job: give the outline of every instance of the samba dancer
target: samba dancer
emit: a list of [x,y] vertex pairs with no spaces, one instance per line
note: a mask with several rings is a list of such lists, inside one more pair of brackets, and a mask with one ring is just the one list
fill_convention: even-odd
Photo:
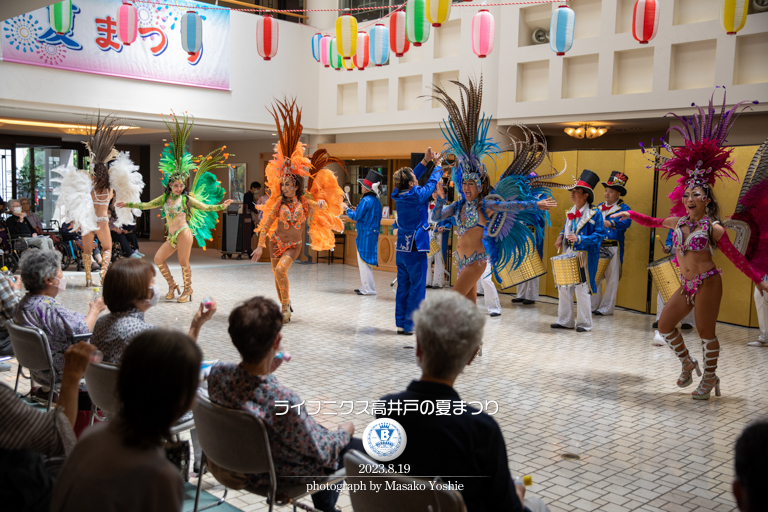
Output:
[[[652,325],[653,329],[658,329],[658,323],[665,304],[661,291],[657,291],[657,311],[654,323]],[[681,329],[686,330],[692,329],[695,321],[693,309],[691,312],[682,319]],[[669,230],[665,244],[662,250],[665,254],[669,254],[672,252],[673,240],[673,234],[674,230]],[[656,331],[657,337],[654,338],[655,341],[660,341],[661,345],[666,344],[663,338]]]
[[[344,192],[338,185],[335,174],[325,167],[329,162],[344,163],[329,156],[325,150],[317,150],[310,159],[304,156],[305,146],[300,140],[303,129],[301,122],[301,109],[296,106],[296,101],[276,101],[276,105],[270,112],[275,120],[279,136],[273,158],[267,165],[265,176],[270,193],[266,205],[256,207],[263,211],[264,215],[257,229],[259,236],[258,248],[252,253],[251,261],[258,262],[269,239],[269,247],[277,294],[281,303],[284,324],[290,322],[292,310],[289,289],[288,271],[295,260],[300,255],[305,223],[308,224],[311,248],[317,251],[332,250],[335,245],[334,231],[343,232],[343,223],[338,217],[344,210]],[[306,189],[304,182],[305,176],[309,180]],[[312,174],[305,169],[315,169]],[[310,193],[304,194],[307,187]]]
[[[593,190],[600,180],[596,174],[589,170],[584,170],[575,185],[570,188],[571,193],[570,197],[574,206],[568,211],[566,222],[554,245],[558,252],[566,245],[566,255],[581,252],[586,253],[587,281],[582,284],[558,286],[558,320],[550,326],[554,329],[571,329],[575,327],[577,332],[586,332],[592,330],[591,302],[590,293],[594,293],[596,286],[595,279],[601,243],[605,235],[605,228],[602,215],[598,209],[591,206],[595,196]],[[575,293],[577,304],[577,317],[573,315],[573,297]]]
[[[620,198],[625,196],[627,192],[625,186],[629,178],[624,173],[613,170],[607,182],[602,182],[604,189],[604,201],[598,205],[603,218],[605,230],[605,237],[601,243],[601,253],[610,254],[610,260],[604,274],[596,284],[596,289],[591,298],[592,315],[607,316],[613,315],[619,283],[622,274],[623,258],[625,250],[625,231],[631,226],[631,219],[613,219],[609,218],[613,213],[630,210],[629,206]],[[603,279],[606,283],[604,294],[602,285]]]
[[372,267],[377,266],[378,239],[380,230],[382,215],[382,205],[379,199],[380,188],[383,176],[371,168],[365,179],[358,179],[363,195],[357,208],[350,208],[346,210],[346,215],[352,220],[356,222],[356,237],[357,259],[361,282],[361,288],[354,290],[358,295],[376,295],[376,290]]
[[[227,146],[216,149],[204,157],[195,158],[188,152],[186,142],[194,124],[185,113],[182,124],[176,115],[172,114],[171,119],[173,123],[165,121],[169,131],[171,142],[167,144],[161,156],[159,167],[162,174],[162,183],[165,188],[162,195],[148,202],[116,202],[116,210],[124,208],[142,210],[161,208],[161,217],[166,218],[166,238],[153,259],[170,287],[165,299],[172,300],[179,291],[178,285],[174,280],[166,261],[175,251],[181,268],[184,287],[177,299],[177,303],[186,303],[193,299],[190,258],[193,239],[205,250],[206,242],[212,240],[212,231],[219,221],[218,212],[226,209],[232,201],[228,200],[218,204],[223,199],[225,191],[219,184],[215,175],[208,171],[227,166],[224,162],[230,154],[222,152]],[[193,170],[195,174],[190,192],[187,188],[187,180]]]
[[716,267],[713,258],[714,248],[719,249],[741,271],[750,278],[761,293],[768,291],[768,283],[762,280],[762,276],[732,244],[719,216],[719,207],[712,188],[718,178],[736,178],[729,159],[732,149],[723,145],[742,101],[726,112],[724,96],[723,109],[718,122],[714,123],[715,111],[711,98],[707,112],[699,108],[698,113],[688,118],[675,117],[682,122],[682,127],[674,126],[669,129],[678,131],[684,139],[684,146],[674,148],[662,140],[663,146],[671,153],[671,157],[664,156],[654,149],[650,151],[656,161],[662,161],[659,167],[665,178],[678,177],[678,185],[670,195],[673,203],[671,216],[664,219],[652,218],[633,211],[615,213],[614,218],[630,218],[641,225],[653,228],[666,227],[674,230],[673,245],[680,268],[681,286],[665,306],[659,321],[659,331],[680,361],[683,369],[676,383],[680,387],[688,387],[693,381],[692,374],[694,370],[701,376],[698,361],[690,355],[682,335],[674,326],[693,309],[703,352],[704,372],[698,387],[692,394],[692,399],[705,400],[710,398],[712,389],[720,397],[720,379],[716,374],[720,345],[715,332],[722,294],[722,270]]

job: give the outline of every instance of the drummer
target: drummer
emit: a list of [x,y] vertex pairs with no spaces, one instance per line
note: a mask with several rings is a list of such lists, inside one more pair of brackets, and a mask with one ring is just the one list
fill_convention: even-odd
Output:
[[630,207],[620,198],[626,195],[627,191],[625,187],[629,177],[619,171],[613,171],[607,182],[603,182],[605,201],[599,204],[598,208],[603,217],[606,237],[601,244],[601,256],[610,254],[610,260],[604,274],[604,278],[606,282],[605,294],[603,294],[602,283],[603,277],[596,283],[597,287],[591,298],[592,313],[599,316],[606,316],[613,315],[620,277],[621,277],[625,244],[625,231],[631,226],[631,219],[622,219],[608,218],[614,213],[622,211],[629,211]]
[[[588,279],[586,283],[558,287],[559,301],[557,323],[551,324],[552,329],[571,329],[575,327],[577,332],[586,332],[592,329],[591,304],[590,295],[596,288],[595,279],[601,242],[606,234],[602,215],[598,208],[593,208],[594,188],[600,181],[599,177],[590,170],[584,170],[578,180],[570,190],[571,194],[570,198],[574,206],[568,211],[565,225],[555,243],[555,247],[559,252],[565,244],[567,254],[582,251],[586,253]],[[577,302],[577,316],[574,318],[572,301],[575,293]]]

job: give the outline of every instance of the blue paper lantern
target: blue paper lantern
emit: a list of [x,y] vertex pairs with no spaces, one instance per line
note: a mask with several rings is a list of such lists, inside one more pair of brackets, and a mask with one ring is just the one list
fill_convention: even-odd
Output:
[[198,53],[202,47],[203,38],[202,17],[194,11],[188,11],[181,17],[181,40],[183,49],[190,54]]
[[323,36],[321,33],[316,33],[312,38],[312,54],[314,59],[319,63],[321,59],[321,53],[320,42]]
[[559,6],[552,14],[550,28],[550,48],[560,57],[570,50],[573,44],[573,40],[575,23],[575,14],[573,10],[566,6]]
[[387,63],[389,55],[389,30],[383,23],[378,23],[370,30],[369,39],[369,50],[370,62],[379,67]]

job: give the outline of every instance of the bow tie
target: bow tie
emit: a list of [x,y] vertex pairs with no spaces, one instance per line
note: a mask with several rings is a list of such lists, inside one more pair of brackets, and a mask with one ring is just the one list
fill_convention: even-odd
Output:
[[606,211],[612,208],[612,206],[607,205],[603,204],[602,206],[601,204],[601,211]]
[[580,210],[575,213],[567,213],[567,216],[568,220],[573,220],[581,217],[582,215],[581,211]]

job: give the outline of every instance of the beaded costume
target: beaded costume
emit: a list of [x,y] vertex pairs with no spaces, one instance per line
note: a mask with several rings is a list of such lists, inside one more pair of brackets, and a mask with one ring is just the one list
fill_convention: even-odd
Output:
[[[335,243],[335,232],[343,232],[343,222],[338,218],[344,210],[344,191],[339,187],[335,174],[325,167],[329,162],[336,162],[343,166],[343,162],[329,156],[326,150],[318,150],[308,159],[304,154],[306,145],[299,141],[303,130],[301,123],[301,109],[296,106],[295,100],[290,101],[278,101],[270,112],[275,120],[279,136],[273,159],[267,164],[265,175],[270,195],[266,203],[255,207],[264,212],[261,222],[255,231],[259,234],[259,248],[265,248],[269,239],[271,247],[271,258],[276,288],[282,307],[285,322],[290,321],[291,307],[287,272],[298,254],[295,250],[301,247],[304,224],[308,226],[311,248],[317,251],[333,250]],[[307,193],[289,198],[283,196],[282,186],[287,185],[300,192],[303,178],[307,178]]]
[[[212,232],[219,220],[217,212],[225,210],[229,202],[219,204],[224,197],[225,191],[211,170],[226,167],[225,161],[230,155],[223,152],[226,146],[214,150],[204,157],[193,157],[187,150],[187,140],[195,121],[184,115],[181,122],[176,115],[171,115],[171,122],[165,121],[170,133],[171,142],[167,144],[161,156],[159,167],[162,174],[162,183],[165,188],[164,194],[146,203],[128,202],[125,207],[143,210],[161,208],[160,216],[166,219],[166,243],[175,250],[182,234],[188,230],[202,249],[206,250],[206,241],[212,241]],[[186,302],[192,299],[191,270],[190,265],[181,265],[184,289],[176,301]],[[166,299],[170,300],[174,298],[178,287],[164,259],[157,266],[170,287]],[[172,193],[172,185],[179,180],[186,185],[191,172],[195,173],[189,193],[185,190],[179,196]],[[171,231],[174,220],[183,215],[183,225]],[[178,254],[179,261],[188,260],[190,253]],[[189,247],[185,247],[185,251],[191,251],[191,242]]]

